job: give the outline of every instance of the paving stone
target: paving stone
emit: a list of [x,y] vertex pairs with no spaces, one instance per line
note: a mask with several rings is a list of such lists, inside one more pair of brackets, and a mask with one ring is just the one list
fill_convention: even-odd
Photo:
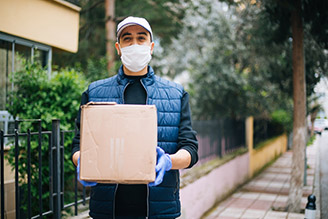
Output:
[[287,202],[283,202],[275,201],[272,206],[273,209],[281,209],[286,207],[287,206]]
[[274,181],[270,183],[268,187],[281,188],[282,188],[285,183],[281,182],[278,182]]
[[246,192],[240,196],[240,198],[251,199],[255,200],[256,199],[259,197],[260,193],[248,192]]
[[238,208],[248,208],[254,201],[254,199],[253,199],[237,198],[235,201],[228,205],[230,206],[227,207]]
[[262,177],[270,179],[274,179],[276,176],[276,174],[274,173],[270,173],[269,169],[270,171],[269,167],[262,175]]
[[257,180],[259,181],[255,181],[254,184],[255,186],[264,187],[264,188],[268,186],[271,182],[272,181],[262,180]]
[[290,188],[290,184],[291,183],[287,182],[283,185],[283,188]]
[[271,211],[268,211],[264,218],[267,219],[282,219],[287,218],[287,214],[289,213],[285,212]]
[[245,210],[247,208],[226,208],[225,210],[220,213],[219,218],[221,218],[221,216],[228,217],[232,217],[237,218],[241,217],[241,216]]
[[[231,217],[223,216],[219,216],[214,218],[208,218],[211,219],[235,219],[236,217]],[[237,217],[237,218],[238,218],[239,217]]]
[[268,187],[264,190],[269,193],[279,194],[282,189],[281,187]]
[[278,195],[276,194],[267,194],[264,193],[260,194],[260,195],[258,199],[259,200],[274,201],[276,200],[274,199],[276,199]]
[[267,212],[263,210],[259,210],[247,209],[241,217],[242,218],[247,218],[256,219],[263,218],[263,217],[266,213]]
[[232,195],[232,197],[237,198],[238,198],[243,194],[245,193],[243,192],[239,191],[241,192],[237,192]]
[[256,200],[256,201],[252,203],[252,204],[249,208],[249,209],[262,210],[266,210],[266,211],[270,209],[271,209],[273,202],[273,201],[260,200]]
[[238,198],[231,197],[226,200],[220,203],[219,206],[226,207],[228,206]]
[[275,201],[283,202],[287,202],[288,200],[288,196],[284,195],[278,195],[278,196]]
[[287,217],[289,219],[304,219],[305,214],[304,216],[304,214],[290,213],[289,213]]

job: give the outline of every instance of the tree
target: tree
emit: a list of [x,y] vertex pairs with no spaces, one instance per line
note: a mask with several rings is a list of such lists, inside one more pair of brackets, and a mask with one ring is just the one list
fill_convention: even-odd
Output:
[[116,51],[115,50],[114,44],[116,40],[116,33],[115,14],[115,0],[106,0],[105,4],[106,18],[105,16],[106,32],[106,55],[108,60],[107,69],[109,71],[114,67],[115,55]]
[[[269,118],[271,113],[278,108],[288,109],[291,104],[287,95],[282,92],[277,85],[268,80],[268,76],[277,73],[270,69],[270,66],[277,66],[277,60],[285,60],[281,51],[282,46],[278,48],[265,46],[264,37],[259,35],[253,24],[262,20],[258,16],[261,10],[256,6],[239,7],[239,5],[230,5],[216,1],[207,0],[197,4],[198,1],[193,1],[197,10],[193,8],[186,11],[183,22],[184,26],[177,38],[172,41],[172,45],[167,49],[172,53],[165,54],[160,63],[156,63],[165,75],[177,79],[185,78],[188,90],[192,96],[191,103],[194,116],[199,119],[209,119],[223,117],[243,118],[249,115]],[[282,70],[286,65],[281,65]]]
[[304,52],[303,48],[304,34],[301,13],[301,0],[294,0],[293,8],[291,12],[291,23],[293,42],[293,98],[294,102],[293,131],[293,145],[292,168],[288,201],[287,206],[289,212],[299,212],[303,190],[304,165],[306,140],[306,96],[305,75]]
[[[328,25],[327,22],[327,3],[322,0],[309,1],[307,0],[295,0],[287,2],[283,1],[274,0],[272,1],[261,1],[270,20],[276,24],[276,31],[274,35],[279,36],[274,42],[282,42],[292,36],[293,89],[294,114],[293,131],[293,154],[291,183],[287,208],[290,211],[299,212],[302,194],[304,163],[306,131],[306,124],[305,120],[306,110],[306,95],[310,95],[313,91],[314,86],[322,75],[326,73],[327,63],[327,55],[324,49],[328,47],[327,34]],[[311,60],[304,62],[304,50],[308,49],[316,54],[322,54],[325,60],[315,58],[310,55],[306,55],[305,60]],[[319,46],[315,52],[312,47],[316,47],[307,44],[313,40]],[[305,88],[309,88],[308,92]]]

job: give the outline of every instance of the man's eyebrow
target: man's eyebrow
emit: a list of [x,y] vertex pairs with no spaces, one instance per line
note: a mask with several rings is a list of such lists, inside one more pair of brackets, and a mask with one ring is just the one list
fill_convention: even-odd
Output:
[[146,35],[147,37],[147,33],[145,32],[138,32],[138,35]]
[[133,35],[131,33],[127,32],[125,33],[120,37],[124,38],[122,37],[129,35]]

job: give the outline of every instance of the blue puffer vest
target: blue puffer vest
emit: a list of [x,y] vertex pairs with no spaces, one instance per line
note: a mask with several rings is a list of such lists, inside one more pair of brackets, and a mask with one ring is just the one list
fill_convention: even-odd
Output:
[[[145,88],[147,95],[146,104],[156,105],[158,122],[158,145],[167,153],[172,154],[177,151],[177,144],[180,120],[181,102],[183,91],[183,87],[179,85],[154,75],[153,69],[149,65],[147,76],[141,79],[142,84]],[[179,183],[179,170],[169,170],[165,175],[162,183],[155,187],[148,187],[148,218],[174,218],[180,216]],[[115,102],[119,104],[124,104],[124,91],[130,81],[124,74],[122,65],[117,75],[109,78],[91,83],[88,88],[89,94],[89,101],[100,102]],[[94,218],[114,218],[114,202],[117,185],[113,184],[99,184],[91,189],[90,210],[90,216]]]

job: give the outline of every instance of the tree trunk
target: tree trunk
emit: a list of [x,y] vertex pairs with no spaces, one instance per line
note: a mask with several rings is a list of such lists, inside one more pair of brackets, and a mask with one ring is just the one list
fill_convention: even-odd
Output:
[[288,201],[288,212],[300,212],[301,201],[303,190],[304,164],[305,156],[306,134],[306,97],[305,74],[303,43],[303,30],[301,14],[301,0],[294,0],[294,8],[291,15],[292,34],[293,42],[292,56],[293,64],[293,100],[294,104],[293,123],[293,145],[292,168]]
[[114,65],[115,53],[115,49],[114,44],[116,40],[116,26],[114,18],[115,18],[115,0],[106,0],[105,4],[106,18],[106,53],[108,62],[107,67],[109,74],[111,74],[111,69]]

